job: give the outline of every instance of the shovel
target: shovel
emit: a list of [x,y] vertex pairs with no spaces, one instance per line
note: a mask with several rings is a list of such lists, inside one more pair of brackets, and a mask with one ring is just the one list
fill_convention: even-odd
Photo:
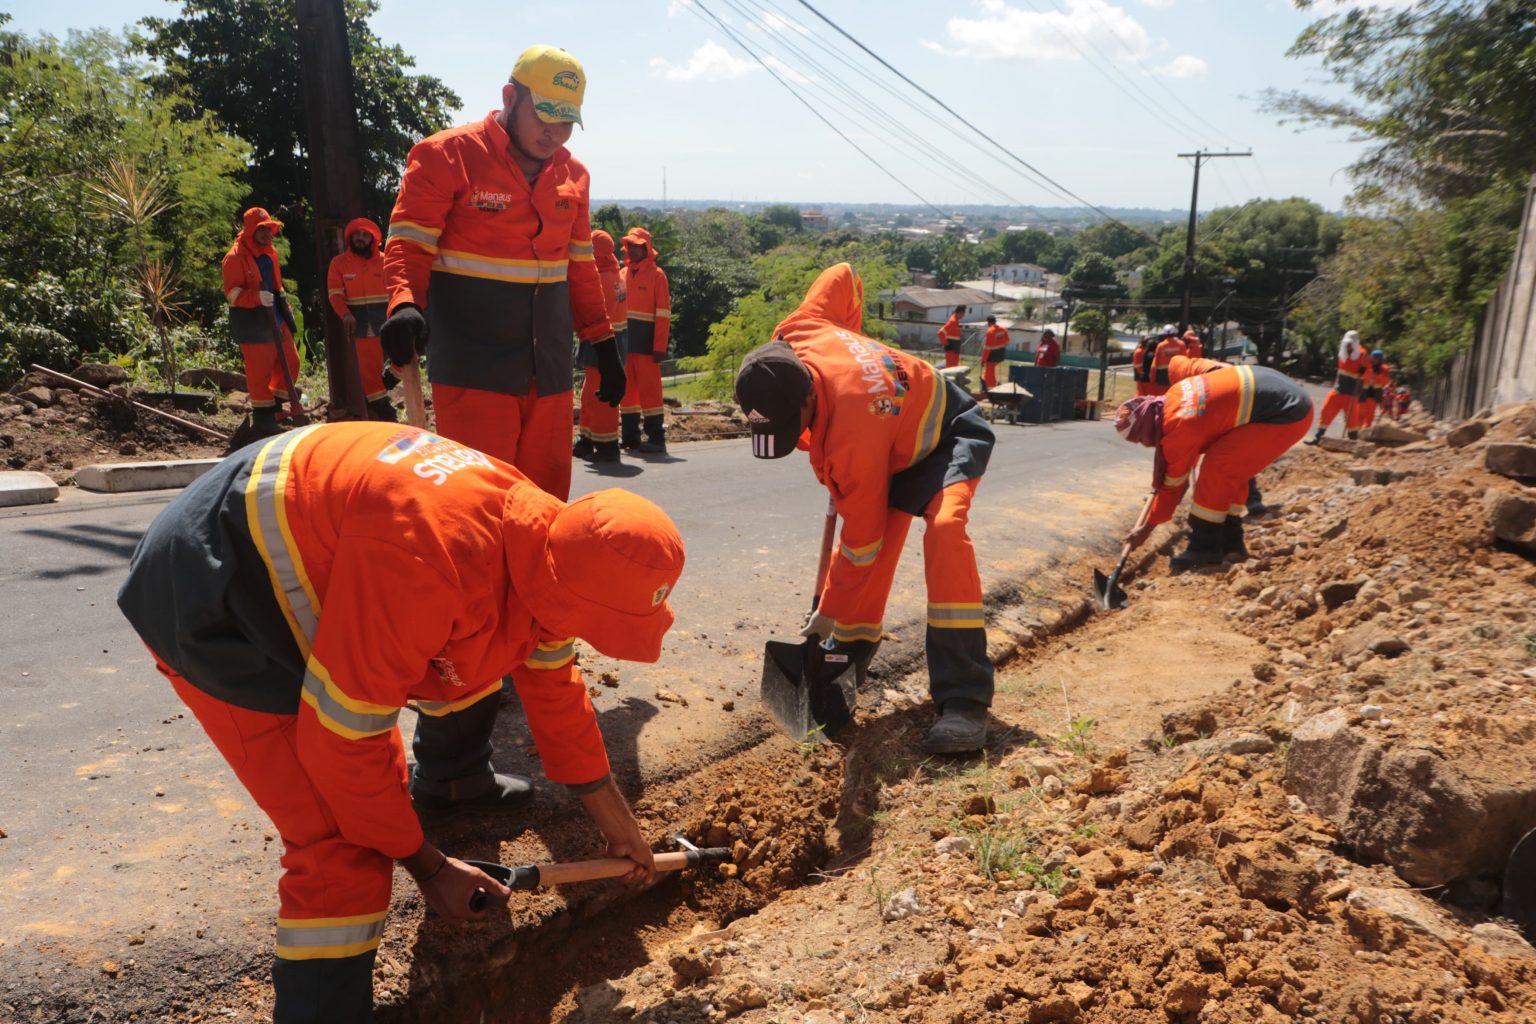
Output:
[[[766,642],[760,696],[778,729],[797,742],[820,742],[829,738],[849,722],[866,665],[848,654],[827,649],[815,636],[801,642],[771,641]],[[837,517],[834,503],[829,498],[811,607],[814,612],[829,569]]]
[[[1128,606],[1128,596],[1118,583],[1132,549],[1128,541],[1123,547],[1118,561],[1112,573],[1107,577],[1100,571],[1095,568],[1093,586],[1096,602],[1103,610],[1121,610]],[[1148,517],[1155,493],[1149,495],[1133,531],[1140,528]]]
[[[601,858],[592,860],[508,866],[498,863],[470,860],[464,862],[514,890],[530,890],[545,886],[553,886],[606,878],[623,877],[636,867],[635,862],[626,858]],[[731,860],[731,851],[726,847],[699,848],[678,833],[672,840],[683,849],[677,851],[654,854],[654,865],[658,873],[677,871],[701,865],[723,863]],[[472,912],[480,912],[489,903],[489,895],[483,890],[477,890],[470,898],[469,907]]]
[[1518,926],[1528,940],[1536,941],[1536,828],[1525,834],[1515,845],[1509,857],[1504,875],[1501,913]]

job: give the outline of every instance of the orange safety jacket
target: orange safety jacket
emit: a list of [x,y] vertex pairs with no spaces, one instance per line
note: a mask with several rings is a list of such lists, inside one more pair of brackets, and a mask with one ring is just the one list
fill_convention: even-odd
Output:
[[[592,235],[595,267],[601,284],[610,324],[616,339],[623,339],[627,324],[626,293],[622,270],[615,255],[615,243],[611,235],[602,230],[593,230]],[[578,350],[578,365],[591,369],[599,364],[591,342],[581,341]],[[627,350],[627,344],[622,344],[621,359]]]
[[632,232],[643,236],[647,254],[641,261],[628,263],[622,271],[627,309],[627,350],[630,354],[651,355],[664,355],[668,349],[670,334],[670,294],[667,274],[656,264],[656,254],[648,232],[642,228],[633,228]]
[[243,449],[206,474],[149,527],[118,596],[119,606],[149,647],[188,682],[226,703],[272,714],[296,714],[298,754],[347,841],[398,859],[418,850],[423,837],[407,791],[407,767],[395,720],[408,701],[424,714],[441,714],[496,695],[502,676],[523,665],[551,671],[515,681],[546,772],[552,781],[579,785],[602,779],[610,770],[595,715],[578,672],[571,639],[546,633],[521,599],[511,565],[529,544],[544,552],[548,523],[561,506],[512,467],[435,434],[391,424],[357,422],[310,426]]
[[[346,248],[331,260],[328,272],[328,300],[339,317],[344,317],[350,312],[356,320],[353,338],[377,337],[387,315],[387,297],[382,249],[382,232],[369,218],[355,218],[347,224],[343,236]],[[374,238],[375,248],[373,255],[365,259],[350,248],[350,236],[358,230],[366,231]]]
[[940,328],[937,334],[938,339],[943,350],[948,351],[952,350],[958,352],[963,334],[957,314],[952,314]]
[[511,157],[507,134],[492,111],[483,121],[446,130],[417,143],[411,151],[391,219],[384,258],[390,311],[407,302],[424,309],[430,328],[429,374],[431,382],[521,396],[535,387],[541,396],[570,391],[573,377],[571,334],[591,342],[606,339],[613,333],[592,257],[587,169],[563,148],[544,165],[531,186]]
[[[1191,472],[1205,450],[1222,436],[1249,423],[1290,424],[1312,416],[1312,402],[1300,386],[1278,371],[1265,367],[1241,365],[1223,366],[1189,374],[1170,387],[1164,399],[1162,438],[1158,446],[1160,475],[1148,522],[1157,525],[1171,519],[1187,486]],[[1213,362],[1205,360],[1188,360],[1187,365]]]
[[1147,364],[1146,359],[1150,345],[1138,343],[1132,354],[1133,381],[1146,382],[1150,380],[1150,368]]
[[1176,356],[1185,355],[1185,346],[1183,340],[1177,337],[1168,337],[1157,343],[1153,358],[1152,382],[1165,388],[1171,386],[1171,381],[1168,368],[1171,360]]
[[1362,353],[1352,358],[1343,356],[1339,357],[1337,364],[1337,375],[1332,389],[1343,396],[1356,396],[1360,390],[1361,379],[1369,362],[1369,357]]
[[1390,384],[1390,367],[1384,363],[1377,365],[1367,356],[1362,368],[1361,382],[1363,389],[1361,397],[1365,400],[1381,402],[1384,389]]
[[[880,640],[879,624],[858,624],[846,631],[843,616],[853,606],[868,569],[880,554],[890,508],[917,516],[946,485],[982,476],[995,439],[973,398],[938,375],[928,362],[860,335],[863,311],[862,285],[849,264],[842,262],[822,272],[799,308],[775,328],[774,336],[787,342],[811,373],[817,408],[810,428],[801,436],[799,447],[808,452],[815,477],[828,488],[842,522],[838,552],[832,561],[818,608],[839,621],[839,639]],[[864,625],[872,634],[859,636],[857,625]]]
[[988,327],[983,339],[984,359],[987,363],[1003,362],[1006,357],[1006,349],[1009,343],[1009,333],[1007,329],[994,323]]
[[[275,324],[273,311],[278,303],[286,305],[278,255],[274,246],[257,247],[253,235],[266,212],[252,207],[245,212],[243,227],[221,261],[223,289],[230,306],[231,333],[239,345],[273,344]],[[261,256],[269,257],[275,294],[274,307],[263,307],[260,301],[260,292],[265,289],[257,259]]]

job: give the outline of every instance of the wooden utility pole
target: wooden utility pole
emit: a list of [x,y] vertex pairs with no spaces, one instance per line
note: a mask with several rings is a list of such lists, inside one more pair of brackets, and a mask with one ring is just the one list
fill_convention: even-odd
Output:
[[[357,127],[353,80],[343,0],[297,0],[298,36],[311,177],[311,200],[318,272],[324,276],[332,258],[345,248],[344,225],[351,219],[364,214],[363,177]],[[322,303],[331,418],[366,419],[365,386],[359,377],[357,361],[342,324],[327,300]],[[327,288],[322,277],[319,290],[323,296]]]
[[1202,150],[1193,153],[1176,154],[1181,158],[1194,158],[1194,173],[1192,194],[1187,233],[1182,292],[1182,303],[1179,330],[1183,333],[1190,325],[1191,288],[1195,262],[1195,247],[1199,177],[1202,162],[1209,159],[1227,157],[1252,157],[1252,151],[1209,153]]

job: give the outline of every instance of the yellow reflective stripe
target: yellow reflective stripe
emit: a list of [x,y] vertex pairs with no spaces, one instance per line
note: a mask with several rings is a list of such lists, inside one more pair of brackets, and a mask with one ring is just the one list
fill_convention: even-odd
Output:
[[947,388],[943,380],[935,376],[933,391],[928,404],[924,411],[917,434],[917,444],[908,465],[914,465],[933,451],[940,440],[940,429],[947,402]]
[[1186,473],[1177,477],[1165,477],[1161,486],[1166,487],[1177,487],[1182,486],[1187,480],[1190,474]]
[[569,639],[556,643],[539,643],[535,652],[524,662],[527,667],[539,670],[555,670],[568,664],[575,658],[574,639]]
[[619,440],[620,434],[617,430],[610,433],[599,432],[588,428],[586,434],[591,441],[598,443],[605,443]]
[[621,319],[610,322],[610,328],[616,332],[625,328],[627,324],[627,319]]
[[655,319],[655,315],[636,311],[630,311],[626,314],[630,320],[638,320],[646,322],[650,322]]
[[848,623],[834,622],[833,639],[839,642],[849,642],[862,640],[872,642],[879,641],[883,634],[883,623]]
[[981,603],[932,603],[927,606],[927,624],[934,628],[984,628],[984,616]]
[[[377,295],[347,296],[347,305],[361,305],[382,303],[387,301],[388,297],[385,293]],[[339,294],[339,292],[334,292],[331,294]]]
[[1252,367],[1245,365],[1236,366],[1239,375],[1240,387],[1239,405],[1233,426],[1241,426],[1249,422],[1252,415],[1255,396],[1255,382]]
[[243,286],[237,286],[226,293],[230,303],[233,303],[243,291]]
[[437,241],[442,232],[442,228],[434,228],[408,221],[400,220],[390,222],[386,245],[397,240],[411,242],[433,253],[437,252]]
[[658,319],[665,318],[670,318],[671,312],[669,308],[659,308],[654,312],[654,317]]
[[586,242],[581,242],[573,240],[568,243],[568,253],[572,255],[586,254],[589,255],[593,253],[593,245],[590,241]]
[[1228,512],[1229,517],[1242,517],[1247,511],[1246,506],[1233,504],[1229,507]]
[[517,283],[555,283],[566,280],[568,264],[567,260],[522,260],[500,259],[469,253],[441,250],[432,269],[466,276]]
[[272,438],[259,452],[252,466],[245,494],[246,512],[252,538],[267,568],[278,602],[302,655],[307,659],[318,622],[320,605],[306,576],[291,537],[281,505],[284,479],[289,471],[290,459],[299,442],[317,428],[318,424]]
[[327,296],[345,295],[345,290],[341,288],[328,289]]
[[301,697],[313,710],[323,726],[347,739],[356,740],[379,735],[394,729],[399,713],[398,708],[359,701],[346,695],[333,683],[323,665],[312,657],[308,661]]
[[387,910],[376,913],[351,917],[304,919],[279,918],[276,933],[276,951],[278,957],[289,960],[350,957],[377,948],[382,937]]
[[871,544],[855,548],[851,547],[846,544],[840,544],[840,552],[844,558],[854,565],[862,567],[872,564],[876,559],[883,544],[883,539],[878,539]]
[[497,680],[465,697],[450,701],[431,701],[421,700],[412,702],[411,707],[419,713],[437,717],[461,710],[486,698],[499,694],[502,687],[501,681]]
[[1227,517],[1226,510],[1210,509],[1192,501],[1190,514],[1204,520],[1215,523],[1223,523]]

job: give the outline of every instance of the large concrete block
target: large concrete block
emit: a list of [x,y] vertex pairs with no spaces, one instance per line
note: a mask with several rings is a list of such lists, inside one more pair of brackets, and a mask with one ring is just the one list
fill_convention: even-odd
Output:
[[1536,478],[1536,444],[1516,443],[1495,443],[1488,446],[1486,456],[1486,466],[1491,471],[1508,477],[1525,478]]
[[218,459],[159,461],[157,462],[100,464],[85,467],[75,472],[76,483],[83,489],[100,492],[117,493],[185,487],[218,463]]
[[1503,541],[1536,552],[1536,500],[1519,495],[1499,493],[1490,491],[1485,498],[1485,506],[1494,536]]
[[47,503],[58,499],[60,488],[46,474],[30,471],[2,471],[0,475],[0,508]]

